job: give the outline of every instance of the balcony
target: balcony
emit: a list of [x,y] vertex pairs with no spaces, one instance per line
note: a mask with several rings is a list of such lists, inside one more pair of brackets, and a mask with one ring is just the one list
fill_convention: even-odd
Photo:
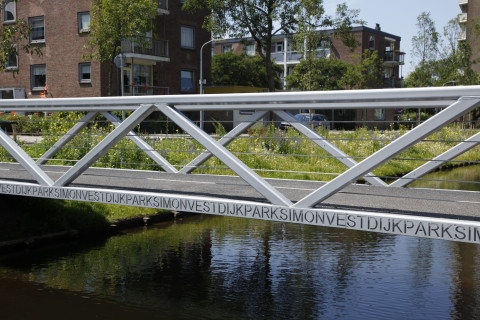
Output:
[[133,85],[125,85],[124,88],[124,96],[135,96],[156,95],[168,95],[169,93],[169,88],[167,87],[150,86],[142,85],[135,85],[131,84]]
[[384,64],[387,65],[395,66],[396,65],[404,65],[405,52],[395,51],[385,51],[384,54]]
[[159,61],[169,61],[168,54],[168,40],[152,40],[147,44],[142,46],[134,41],[130,40],[124,40],[121,45],[121,50],[125,57],[136,57],[150,60]]
[[[304,57],[303,53],[295,51],[288,51],[286,55],[287,63],[298,63],[301,59],[302,61]],[[285,62],[284,59],[284,52],[277,52],[271,54],[271,59],[275,61],[275,62],[279,64]],[[330,49],[321,49],[316,51],[315,56],[315,57],[320,58],[326,58],[330,56]]]
[[457,41],[466,41],[466,31],[460,31],[457,35]]
[[157,0],[158,6],[158,13],[161,14],[168,14],[170,13],[168,7],[168,0]]
[[459,16],[459,23],[467,23],[468,18],[468,14],[466,13],[461,13]]
[[466,0],[459,0],[459,6],[464,5],[468,5],[468,2],[470,1]]
[[383,85],[384,88],[402,88],[404,83],[404,80],[402,79],[388,78],[384,78]]

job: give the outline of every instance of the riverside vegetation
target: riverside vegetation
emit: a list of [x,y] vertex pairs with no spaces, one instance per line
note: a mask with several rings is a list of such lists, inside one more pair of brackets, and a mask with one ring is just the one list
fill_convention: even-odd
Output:
[[[326,181],[331,180],[347,168],[340,162],[294,129],[281,130],[272,125],[250,129],[247,133],[231,143],[226,147],[248,166],[264,177]],[[27,203],[41,202],[41,205],[32,205],[33,208],[48,207],[49,213],[37,214],[35,218],[50,216],[52,221],[39,224],[38,230],[23,230],[21,236],[87,226],[104,225],[120,219],[152,214],[158,210],[149,209],[42,199],[33,199]],[[21,116],[12,114],[0,115],[0,127],[6,131],[11,132],[13,123],[17,134],[42,136],[38,143],[19,142],[22,148],[34,159],[41,156],[84,115],[77,113],[65,113],[61,112],[45,117],[37,115]],[[380,177],[394,177],[410,171],[479,131],[475,129],[463,129],[457,124],[452,124],[435,133],[374,170],[373,173]],[[205,150],[202,146],[167,122],[154,122],[140,127],[134,130],[174,166],[181,167]],[[396,130],[372,130],[364,127],[351,131],[343,131],[319,129],[319,133],[326,139],[358,162],[369,156],[408,131],[404,126]],[[112,125],[101,116],[100,116],[75,137],[51,159],[46,163],[54,165],[72,165],[87,153],[113,129]],[[130,169],[161,170],[159,166],[150,159],[129,140],[124,138],[97,161],[94,166]],[[217,174],[235,174],[216,158],[213,157],[192,173]],[[476,147],[457,158],[454,163],[475,162],[480,161],[480,150]],[[4,149],[0,147],[0,162],[14,161]],[[23,202],[15,196],[15,216],[21,211],[29,211],[17,207]],[[221,125],[216,125],[217,136],[222,136],[226,133]],[[145,134],[147,125],[151,133],[152,127],[157,129],[158,134]]]

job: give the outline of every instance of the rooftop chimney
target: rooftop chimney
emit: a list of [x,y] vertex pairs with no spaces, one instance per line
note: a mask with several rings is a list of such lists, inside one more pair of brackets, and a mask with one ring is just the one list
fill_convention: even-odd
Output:
[[376,23],[375,30],[380,31],[381,31],[380,24],[378,23]]

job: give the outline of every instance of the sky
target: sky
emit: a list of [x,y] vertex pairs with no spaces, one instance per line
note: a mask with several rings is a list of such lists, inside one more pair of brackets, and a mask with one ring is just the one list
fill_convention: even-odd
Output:
[[337,4],[346,2],[350,9],[360,9],[360,18],[366,22],[366,27],[375,28],[376,23],[379,23],[382,31],[396,35],[401,37],[400,47],[402,51],[406,53],[405,58],[405,64],[402,68],[403,77],[406,77],[414,68],[411,51],[412,51],[411,40],[417,32],[416,24],[418,15],[424,12],[429,12],[438,32],[442,32],[447,23],[461,12],[458,4],[458,0],[324,0],[324,7],[328,15],[334,15]]

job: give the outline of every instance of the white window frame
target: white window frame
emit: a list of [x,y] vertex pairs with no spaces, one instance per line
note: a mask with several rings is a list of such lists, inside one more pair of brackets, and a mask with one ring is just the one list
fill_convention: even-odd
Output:
[[[376,46],[376,37],[374,35],[370,35],[369,38],[369,49],[371,50],[375,50]],[[373,47],[371,44],[373,41]]]
[[[195,76],[195,72],[194,70],[190,70],[184,69],[180,71],[180,91],[186,93],[194,93],[196,89]],[[191,74],[192,88],[192,89],[183,90],[185,89],[182,86],[182,75],[183,73],[187,73]]]
[[[91,69],[91,63],[89,62],[85,63],[79,63],[79,67],[78,65],[79,71],[79,83],[83,84],[87,83],[91,83],[92,79],[91,74],[92,76]],[[84,72],[83,71],[83,67],[89,67],[89,73],[90,77],[87,79],[85,78],[84,80],[83,76]]]
[[[180,34],[181,48],[188,49],[195,49],[195,28],[190,26],[182,25],[181,25],[180,29]],[[191,36],[191,40],[184,38],[187,36]],[[191,32],[191,35],[187,34],[187,32]]]
[[[88,12],[80,12],[76,15],[78,15],[78,32],[81,33],[86,33],[90,32],[90,12],[86,11]],[[85,27],[82,18],[86,16],[88,16],[88,26]]]
[[43,39],[39,39],[33,40],[32,36],[33,38],[34,31],[32,31],[32,33],[30,36],[30,43],[45,43],[46,39],[45,32],[45,21],[44,16],[40,16],[36,17],[30,17],[29,20],[29,26],[31,27],[34,22],[41,21],[43,22]]
[[250,43],[245,45],[245,54],[248,56],[255,56],[256,52],[256,48],[255,43]]
[[234,52],[233,51],[233,46],[231,45],[222,45],[222,53]]
[[[31,90],[34,91],[41,91],[45,90],[46,84],[47,75],[46,66],[45,64],[33,64],[35,65],[31,65],[30,71],[31,77]],[[43,85],[44,86],[35,86],[35,70],[38,68],[44,68],[45,82]]]
[[[2,5],[2,22],[5,24],[12,23],[17,21],[16,5],[16,1],[10,0],[6,0]],[[8,19],[7,16],[7,6],[12,6],[13,12],[13,19]]]

